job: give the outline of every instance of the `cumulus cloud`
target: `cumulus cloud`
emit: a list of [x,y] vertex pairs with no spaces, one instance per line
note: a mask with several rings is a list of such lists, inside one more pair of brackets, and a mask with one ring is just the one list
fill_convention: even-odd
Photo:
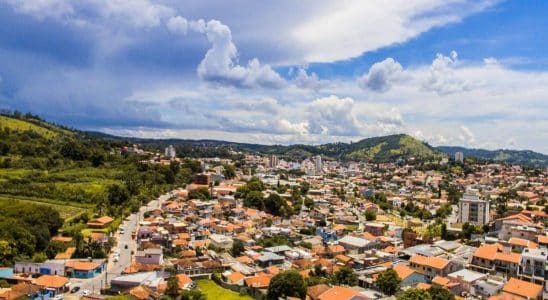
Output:
[[462,125],[458,128],[460,129],[458,136],[461,142],[468,146],[474,146],[476,143],[475,135],[473,133],[468,127]]
[[188,21],[184,18],[180,16],[174,16],[176,17],[172,17],[167,21],[166,26],[170,31],[174,33],[185,34],[187,33],[188,25]]
[[405,77],[403,68],[400,63],[399,63],[392,58],[386,58],[385,60],[376,63],[372,65],[367,74],[365,74],[359,78],[358,82],[360,86],[364,89],[369,89],[378,92],[386,92],[392,87],[392,83],[398,81],[403,80]]
[[320,80],[316,73],[313,72],[309,74],[307,73],[306,69],[302,68],[299,68],[297,74],[297,75],[294,80],[295,84],[298,88],[315,90],[316,91],[328,85],[328,81],[326,80]]
[[426,90],[435,92],[440,95],[446,95],[471,90],[474,86],[466,80],[457,76],[455,73],[455,69],[458,64],[458,55],[456,51],[452,51],[449,56],[445,56],[442,54],[438,53],[432,63],[429,70],[429,74],[422,84],[422,87]]
[[326,134],[342,136],[356,136],[362,134],[365,125],[359,120],[354,113],[354,100],[351,98],[342,98],[332,95],[327,97],[316,99],[309,104],[307,109],[310,133],[317,134]]
[[246,110],[256,112],[260,112],[272,114],[277,114],[280,110],[280,105],[276,99],[269,97],[256,100],[237,100],[232,102],[231,104],[234,108]]
[[216,20],[212,20],[206,23],[205,31],[208,40],[212,45],[199,65],[197,71],[199,77],[203,80],[246,88],[262,87],[273,88],[280,88],[286,85],[285,80],[267,64],[261,64],[258,58],[251,59],[245,67],[237,64],[238,52],[236,47],[233,42],[230,28],[224,24]]

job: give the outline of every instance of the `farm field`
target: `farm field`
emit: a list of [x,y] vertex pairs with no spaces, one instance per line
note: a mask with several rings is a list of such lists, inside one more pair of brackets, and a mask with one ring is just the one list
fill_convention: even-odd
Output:
[[66,221],[87,211],[92,207],[90,206],[78,203],[65,203],[49,199],[28,197],[18,196],[4,195],[0,195],[0,208],[4,202],[13,201],[31,203],[44,206],[48,206],[54,209],[59,212],[60,216]]

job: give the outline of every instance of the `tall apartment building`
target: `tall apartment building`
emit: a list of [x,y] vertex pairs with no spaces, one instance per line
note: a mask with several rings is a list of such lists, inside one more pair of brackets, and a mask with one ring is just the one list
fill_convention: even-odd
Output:
[[458,217],[459,223],[468,223],[476,225],[483,225],[489,223],[489,201],[480,199],[478,195],[478,191],[474,189],[468,189],[463,196],[459,201],[459,208]]
[[313,158],[314,162],[315,170],[316,170],[316,174],[320,174],[322,171],[322,159],[320,155],[318,155]]
[[459,163],[463,163],[464,161],[464,156],[463,152],[456,152],[455,155],[455,162]]
[[278,166],[279,162],[279,158],[275,155],[271,155],[269,158],[269,167],[272,168],[276,168]]
[[542,285],[544,288],[544,293],[548,293],[548,249],[531,249],[527,248],[522,251],[521,256],[520,265],[518,271],[518,276],[523,280]]
[[169,145],[169,146],[165,148],[165,153],[164,153],[166,158],[173,159],[176,157],[176,153],[175,149],[173,145]]

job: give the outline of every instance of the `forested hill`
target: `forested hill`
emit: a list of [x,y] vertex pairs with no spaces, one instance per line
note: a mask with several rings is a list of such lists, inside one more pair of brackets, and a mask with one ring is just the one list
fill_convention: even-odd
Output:
[[[169,165],[149,164],[140,163],[148,156],[127,153],[120,150],[125,146],[129,145],[127,141],[92,137],[86,133],[48,123],[36,116],[9,113],[0,116],[0,209],[3,217],[0,221],[0,248],[4,254],[0,258],[0,265],[8,265],[19,259],[32,259],[37,261],[53,257],[60,248],[50,241],[51,236],[61,232],[81,242],[91,231],[86,228],[86,222],[91,218],[106,215],[115,218],[112,229],[118,224],[122,218],[162,193],[189,182],[194,174],[200,171],[200,165],[197,161],[189,160]],[[104,252],[88,252],[94,247],[86,247],[83,242],[72,245],[77,247],[76,257],[102,257]]]
[[286,145],[267,145],[211,140],[163,139],[122,138],[96,132],[91,133],[91,135],[110,139],[126,139],[132,142],[140,144],[151,149],[161,149],[169,145],[175,145],[178,155],[193,157],[222,157],[229,156],[232,150],[263,154],[269,155],[274,154],[292,160],[301,160],[316,155],[320,155],[327,159],[354,160],[381,162],[395,161],[400,158],[405,159],[415,158],[428,160],[432,159],[436,160],[446,155],[427,144],[404,134],[367,138],[354,143],[331,143],[319,145],[306,145],[302,144]]
[[496,150],[474,149],[452,146],[440,146],[435,148],[452,156],[457,152],[463,152],[465,157],[474,157],[500,163],[516,164],[540,167],[548,167],[548,155],[547,155],[529,150],[518,150],[500,149]]

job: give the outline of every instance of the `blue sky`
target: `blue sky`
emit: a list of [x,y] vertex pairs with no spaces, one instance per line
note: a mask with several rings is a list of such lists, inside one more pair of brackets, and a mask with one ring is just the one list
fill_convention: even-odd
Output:
[[219,1],[88,0],[0,0],[0,107],[38,114],[49,120],[84,129],[105,131],[113,134],[150,137],[207,138],[260,143],[316,143],[357,140],[366,137],[397,133],[407,133],[435,145],[459,145],[471,147],[529,149],[548,153],[548,20],[545,16],[547,1],[446,0],[392,1],[275,1]]

